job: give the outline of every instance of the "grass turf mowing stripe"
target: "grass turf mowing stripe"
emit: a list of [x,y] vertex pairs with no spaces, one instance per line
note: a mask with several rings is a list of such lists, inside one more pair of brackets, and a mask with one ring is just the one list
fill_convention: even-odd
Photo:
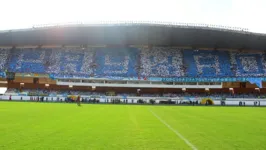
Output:
[[190,140],[187,139],[181,134],[176,130],[174,129],[167,123],[163,120],[155,113],[149,108],[149,111],[159,120],[166,126],[171,130],[181,139],[190,147],[194,150],[198,150],[197,149],[191,142],[188,141]]

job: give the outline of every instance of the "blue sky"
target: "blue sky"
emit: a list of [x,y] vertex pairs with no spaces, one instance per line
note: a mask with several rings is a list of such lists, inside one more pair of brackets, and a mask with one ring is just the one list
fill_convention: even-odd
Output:
[[49,0],[41,1],[35,0],[4,0],[0,2],[1,6],[0,13],[0,30],[26,28],[32,27],[34,25],[59,23],[76,22],[82,22],[84,23],[92,21],[134,21],[138,20],[145,21],[165,21],[191,23],[200,23],[220,25],[238,27],[247,28],[251,31],[255,32],[266,33],[266,0],[133,0],[135,1],[126,0]]

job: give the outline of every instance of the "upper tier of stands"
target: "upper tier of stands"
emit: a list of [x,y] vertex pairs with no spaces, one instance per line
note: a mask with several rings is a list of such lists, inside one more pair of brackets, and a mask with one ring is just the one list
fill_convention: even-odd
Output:
[[184,53],[184,61],[186,65],[186,70],[187,76],[192,77],[198,76],[199,77],[228,77],[233,75],[230,68],[230,61],[228,52],[222,51],[192,51],[186,50],[182,53]]
[[0,71],[18,72],[27,73],[45,73],[52,74],[57,77],[103,77],[119,79],[125,77],[146,79],[150,77],[161,77],[165,78],[186,77],[237,77],[241,76],[250,77],[260,77],[266,75],[266,61],[265,52],[247,52],[198,50],[181,50],[177,48],[159,47],[155,47],[151,48],[92,48],[88,49],[74,48],[34,49],[0,49]]

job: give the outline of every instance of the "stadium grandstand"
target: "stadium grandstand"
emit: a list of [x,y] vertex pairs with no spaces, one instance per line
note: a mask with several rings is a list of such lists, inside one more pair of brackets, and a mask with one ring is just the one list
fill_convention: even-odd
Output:
[[[221,105],[238,105],[243,102],[247,105],[254,105],[258,100],[260,105],[266,105],[266,82],[266,57],[265,46],[266,36],[262,34],[257,34],[250,32],[246,29],[208,25],[201,25],[154,22],[132,22],[128,23],[118,22],[107,24],[75,24],[55,26],[51,25],[36,26],[31,29],[4,31],[0,33],[0,55],[1,87],[6,89],[1,97],[2,100],[17,100],[68,101],[70,97],[81,95],[82,101],[87,102],[93,100],[102,103],[111,103],[115,99],[122,103],[148,103],[153,99],[155,103],[170,103],[176,104],[189,103]],[[205,98],[210,99],[207,103]]]
[[243,149],[266,149],[265,127],[266,121],[265,111],[266,101],[266,35],[253,33],[246,29],[213,25],[151,22],[116,22],[104,23],[53,25],[47,25],[35,26],[29,29],[0,31],[0,150],[40,150],[44,149],[71,150],[172,150],[180,149],[185,150],[216,149],[220,150]]

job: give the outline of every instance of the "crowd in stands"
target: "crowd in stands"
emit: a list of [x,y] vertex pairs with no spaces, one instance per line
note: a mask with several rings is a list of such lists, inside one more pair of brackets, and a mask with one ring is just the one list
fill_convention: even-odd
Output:
[[151,49],[145,48],[142,49],[140,55],[140,75],[146,77],[179,77],[184,76],[184,68],[182,58],[182,51],[174,48],[156,47],[155,47]]
[[233,70],[235,71],[236,76],[261,76],[266,75],[265,68],[266,66],[265,53],[261,52],[246,53],[244,52],[231,52],[230,54],[232,69]]
[[31,96],[56,96],[60,95],[60,96],[77,95],[81,95],[98,96],[103,96],[107,95],[105,93],[95,92],[87,91],[69,90],[59,90],[41,89],[24,89],[8,88],[8,89],[5,94],[6,95],[14,95]]
[[0,70],[5,70],[6,68],[6,63],[8,58],[9,52],[9,50],[7,49],[1,49],[0,47]]
[[182,53],[184,53],[184,61],[187,67],[187,76],[192,77],[228,77],[232,76],[230,68],[230,61],[228,56],[228,52],[222,51],[205,51],[201,50],[201,51],[196,50],[192,51],[190,50],[186,50]]
[[139,55],[139,50],[135,48],[126,48],[110,49],[102,48],[104,49],[99,49],[95,51],[95,62],[97,67],[95,75],[97,76],[104,77],[110,77],[108,78],[117,77],[136,77],[137,75],[136,67],[137,63],[138,53]]
[[266,61],[265,52],[240,52],[209,50],[181,50],[177,48],[159,47],[154,47],[150,48],[85,48],[56,48],[50,49],[46,48],[32,49],[0,49],[0,71],[35,73],[45,73],[52,74],[56,77],[65,78],[73,78],[102,77],[118,79],[125,78],[134,78],[145,79],[157,77],[166,78],[191,77],[232,77],[237,76],[256,77],[266,75]]
[[94,53],[90,50],[78,49],[53,49],[51,54],[50,61],[47,62],[48,66],[47,72],[50,73],[59,75],[61,77],[73,77],[78,76],[85,77],[92,74],[93,72],[93,57]]

